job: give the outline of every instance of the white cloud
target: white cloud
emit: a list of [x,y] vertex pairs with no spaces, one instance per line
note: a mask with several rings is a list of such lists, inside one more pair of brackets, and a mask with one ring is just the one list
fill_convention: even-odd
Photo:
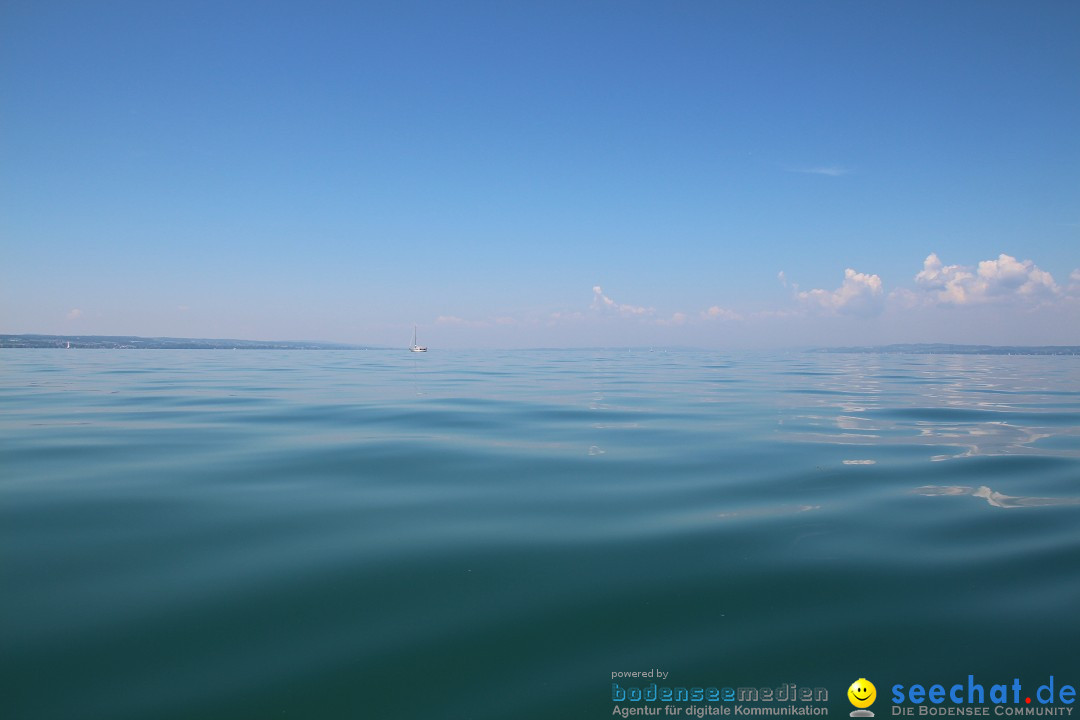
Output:
[[777,277],[782,286],[786,288],[788,284],[785,272],[782,270],[778,272]]
[[797,298],[811,307],[816,307],[832,312],[859,315],[873,315],[879,313],[883,307],[884,296],[881,279],[878,275],[861,273],[847,267],[842,286],[834,291],[815,289],[798,293]]
[[1040,269],[1030,260],[1019,261],[1011,256],[1002,253],[996,260],[986,260],[979,262],[977,268],[957,265],[944,265],[936,253],[932,253],[925,259],[923,269],[915,277],[916,284],[938,303],[959,305],[990,302],[1011,298],[1030,300],[1048,299],[1061,294],[1060,290],[1050,273]]
[[788,168],[789,172],[808,174],[814,174],[835,177],[851,174],[854,171],[846,167],[833,165],[833,166],[798,167]]
[[609,297],[604,294],[600,286],[594,286],[593,291],[594,295],[591,307],[595,310],[609,310],[614,311],[626,316],[646,316],[651,315],[656,311],[652,308],[617,303]]
[[938,301],[961,304],[968,301],[968,288],[973,282],[974,276],[969,269],[958,265],[944,266],[936,253],[931,253],[924,261],[924,268],[915,277],[916,284],[923,289],[936,292]]
[[903,309],[912,309],[924,305],[924,298],[917,293],[907,288],[897,288],[890,292],[888,296],[889,303]]
[[81,309],[75,308],[68,312],[66,316],[67,320],[75,320],[82,316],[83,312]]
[[1080,268],[1072,270],[1069,277],[1070,281],[1070,285],[1068,287],[1069,294],[1080,294]]
[[701,317],[706,320],[741,320],[741,315],[735,311],[714,305],[706,310],[701,312]]

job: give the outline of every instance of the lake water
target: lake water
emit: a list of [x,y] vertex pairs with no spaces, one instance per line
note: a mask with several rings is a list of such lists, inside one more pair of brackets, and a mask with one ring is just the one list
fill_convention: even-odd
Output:
[[611,351],[428,352],[374,351],[15,351],[0,353],[0,672],[4,718],[74,720],[168,718],[611,718],[613,672],[662,669],[669,685],[827,687],[830,717],[847,717],[847,685],[863,676],[878,684],[878,718],[887,716],[892,683],[983,682],[1080,682],[1080,357],[779,354]]

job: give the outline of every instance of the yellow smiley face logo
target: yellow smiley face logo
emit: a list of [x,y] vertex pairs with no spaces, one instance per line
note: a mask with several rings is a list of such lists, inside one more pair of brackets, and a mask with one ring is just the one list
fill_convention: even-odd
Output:
[[853,706],[857,708],[866,708],[873,704],[876,698],[876,688],[872,683],[864,678],[860,678],[851,685],[848,690],[848,697]]

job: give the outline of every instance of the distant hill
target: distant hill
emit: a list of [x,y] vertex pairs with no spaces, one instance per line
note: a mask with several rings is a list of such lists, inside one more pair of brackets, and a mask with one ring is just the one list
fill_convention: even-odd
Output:
[[225,339],[149,338],[133,336],[92,336],[24,334],[20,335],[0,335],[0,348],[59,348],[84,349],[187,349],[288,350],[321,349],[361,350],[370,348],[363,346],[333,343],[278,341],[260,341]]
[[982,355],[1080,355],[1080,346],[1005,346],[938,344],[893,344],[883,346],[818,348],[812,352],[837,353],[947,354]]

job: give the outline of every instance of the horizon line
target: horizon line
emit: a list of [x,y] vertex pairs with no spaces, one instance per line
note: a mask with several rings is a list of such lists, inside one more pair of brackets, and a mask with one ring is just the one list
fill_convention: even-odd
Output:
[[[407,347],[301,340],[255,340],[235,338],[205,338],[161,336],[113,335],[64,335],[33,333],[0,333],[0,349],[125,349],[148,350],[275,350],[343,350],[354,351],[381,350],[396,351]],[[1043,351],[1036,354],[1080,354],[1080,345],[971,344],[921,342],[852,346],[801,346],[767,349],[773,352],[898,353],[937,354],[929,351],[936,349],[940,354],[974,354],[979,351],[1002,355],[1006,351]],[[602,346],[550,346],[489,348],[471,347],[442,348],[447,350],[554,351],[561,350],[602,351],[702,351],[707,352],[748,350],[744,348],[724,349],[682,345],[606,345]],[[179,343],[176,347],[148,345],[125,347],[126,343]],[[88,347],[70,346],[71,341],[112,344]],[[34,340],[43,344],[23,345],[18,340]],[[213,345],[209,347],[190,347],[191,344]]]

